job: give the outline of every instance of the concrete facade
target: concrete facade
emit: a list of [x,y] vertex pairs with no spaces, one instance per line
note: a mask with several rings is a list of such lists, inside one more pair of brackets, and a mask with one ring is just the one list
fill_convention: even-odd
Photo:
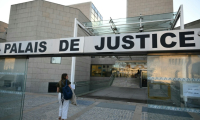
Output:
[[90,21],[99,21],[103,20],[103,18],[99,11],[97,9],[92,2],[84,2],[86,3],[81,3],[72,5],[68,5],[71,7],[76,8],[83,12],[83,14],[85,14]]
[[85,16],[86,14],[86,16],[90,21],[91,19],[91,6],[92,2],[84,2],[86,3],[82,3],[71,5],[68,6],[79,9]]
[[[185,29],[189,29],[200,28],[200,19],[186,24],[184,26]],[[181,28],[179,27],[178,27],[174,29],[176,29],[177,30]]]
[[7,27],[8,29],[8,24],[4,22],[0,21],[0,33],[5,32],[6,32]]
[[[90,20],[78,9],[49,2],[41,0],[37,0],[29,2],[13,5],[11,7],[8,33],[7,42],[20,41],[34,40],[49,39],[62,38],[73,37],[74,25],[74,19],[77,18],[81,22],[89,22]],[[51,64],[51,60],[50,56],[45,58],[29,58],[28,65],[27,79],[26,86],[26,92],[39,92],[48,93],[48,86],[49,82],[59,82],[62,73],[68,73],[69,79],[71,75],[71,67],[72,57],[61,57],[61,64]],[[77,57],[76,61],[76,65],[75,82],[89,80],[91,75],[89,74],[90,68],[90,57]],[[87,36],[79,27],[78,32],[78,36]]]
[[8,24],[1,21],[0,22],[0,42],[5,42],[6,40],[7,32]]
[[173,12],[173,0],[127,0],[127,17],[133,17],[140,16],[140,14],[143,15],[150,15],[155,14],[168,13]]
[[[7,41],[20,41],[44,39],[50,39],[66,37],[72,37],[73,35],[74,23],[74,18],[76,18],[81,22],[89,22],[90,20],[79,10],[75,8],[65,6],[45,1],[40,0],[38,1],[33,1],[25,3],[14,5],[11,6],[10,18],[9,23],[9,27]],[[82,35],[80,32],[78,35]]]

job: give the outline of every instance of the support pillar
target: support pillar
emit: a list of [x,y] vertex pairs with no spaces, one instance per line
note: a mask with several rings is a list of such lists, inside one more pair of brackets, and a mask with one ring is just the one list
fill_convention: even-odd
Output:
[[[75,79],[74,81],[75,77],[75,69],[76,57],[72,57],[71,71],[71,82],[72,88],[75,88],[75,85],[74,83]],[[73,37],[77,37],[77,33],[78,29],[77,19],[75,17],[74,24],[74,33]]]
[[184,18],[183,9],[183,5],[182,4],[180,10],[181,8],[180,18],[180,29],[183,30],[184,30]]

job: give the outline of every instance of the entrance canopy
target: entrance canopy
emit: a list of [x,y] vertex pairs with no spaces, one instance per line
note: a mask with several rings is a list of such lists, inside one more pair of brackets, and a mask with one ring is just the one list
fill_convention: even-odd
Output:
[[173,24],[175,21],[177,13],[175,12],[170,13],[158,14],[152,15],[148,15],[144,16],[142,15],[135,17],[128,18],[114,19],[110,18],[110,20],[108,20],[92,22],[83,23],[86,28],[92,33],[96,36],[100,35],[111,34],[130,33],[144,32],[157,31],[169,30],[173,29]]
[[115,19],[110,18],[110,20],[99,21],[93,22],[84,22],[82,28],[83,28],[92,36],[96,36],[110,34],[115,34],[130,33],[147,32],[160,31],[173,30],[176,24],[180,17],[180,28],[183,29],[184,29],[184,22],[183,9],[183,5],[181,5],[178,10],[177,12],[165,13],[161,14],[147,15],[139,15],[141,16],[127,18]]

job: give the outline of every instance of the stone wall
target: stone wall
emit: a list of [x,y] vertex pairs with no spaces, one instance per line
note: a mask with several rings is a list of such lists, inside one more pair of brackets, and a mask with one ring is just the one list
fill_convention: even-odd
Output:
[[5,42],[7,34],[6,33],[7,27],[8,29],[8,24],[1,21],[0,22],[0,42]]
[[131,17],[140,16],[140,14],[145,15],[159,14],[164,13],[168,13],[173,12],[173,0],[127,0],[127,17]]
[[86,16],[81,13],[81,11],[75,8],[65,6],[45,1],[33,1],[25,3],[14,5],[11,6],[10,18],[9,23],[9,27],[7,41],[18,41],[46,39],[50,39],[68,37],[72,37],[73,35],[74,22],[74,18],[78,18],[79,21],[83,22],[87,22],[90,20],[86,18]]
[[[62,38],[73,37],[74,27],[74,19],[77,18],[81,22],[89,22],[90,20],[78,9],[41,0],[34,1],[13,5],[11,7],[8,34],[7,41],[21,41],[36,40],[49,39]],[[39,92],[48,93],[48,86],[49,82],[59,82],[62,73],[68,73],[69,79],[71,76],[71,67],[72,57],[61,57],[61,64],[51,64],[51,57],[47,57],[43,58],[29,58],[28,67],[27,79],[26,86],[26,92]],[[77,57],[76,71],[75,76],[75,81],[82,80],[89,80],[89,74],[85,71],[89,71],[90,65],[90,57],[86,57],[82,58]],[[78,32],[78,36],[88,36],[79,27]],[[84,66],[81,67],[79,63],[84,63]],[[78,76],[84,76],[84,79],[78,79],[83,77]]]
[[71,7],[79,9],[81,12],[87,16],[87,18],[91,20],[91,4],[93,3],[89,2],[87,2],[85,3],[76,4],[72,5],[68,5]]
[[6,28],[8,27],[8,24],[1,21],[0,22],[0,32],[6,32]]
[[75,75],[75,82],[82,81],[86,81],[90,80],[90,69],[91,61],[91,57],[77,57],[76,60]]

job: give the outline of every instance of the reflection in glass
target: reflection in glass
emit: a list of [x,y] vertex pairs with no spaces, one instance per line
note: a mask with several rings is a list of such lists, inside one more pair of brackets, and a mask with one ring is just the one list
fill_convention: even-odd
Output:
[[[164,109],[168,108],[166,109],[173,110],[174,112],[178,111],[182,111],[185,116],[190,111],[191,113],[195,113],[200,112],[200,56],[198,55],[180,55],[178,56],[149,56],[147,57],[148,69],[147,73],[148,85],[148,100],[149,108]],[[151,113],[150,115],[149,113],[148,118],[152,118]],[[156,119],[158,118],[153,118]]]
[[22,119],[23,104],[24,98],[25,87],[26,73],[27,61],[26,59],[14,58],[1,58],[0,61],[0,108],[1,110],[0,115],[0,119],[3,120],[13,120],[18,119],[16,120]]
[[96,77],[110,77],[112,73],[112,65],[108,65],[104,64],[106,65],[92,65],[91,68],[92,69],[91,72],[91,76]]
[[93,15],[94,13],[95,15],[94,9],[91,10]]
[[[145,22],[143,23],[142,24],[143,28],[143,32],[158,31],[162,31],[167,30],[171,27],[171,23],[173,23],[175,19],[176,13],[172,12],[171,13],[167,13],[161,14],[151,15],[139,16],[128,18],[112,19],[115,24],[117,27],[119,33],[127,33],[132,32],[130,33],[137,32],[140,27],[140,17],[142,17],[142,22]],[[97,13],[96,18],[97,16],[101,18],[101,21],[95,21],[83,23],[87,26],[85,27],[93,27],[91,32],[98,36],[106,33],[113,33],[112,29],[110,29],[110,20],[103,20],[102,15],[101,17],[98,11],[95,13]],[[100,27],[103,26],[105,27]],[[155,22],[156,21],[158,22]]]
[[[97,21],[103,20],[103,18],[94,5],[92,3],[91,8],[91,17],[93,17],[91,20],[92,22]],[[93,16],[94,14],[94,18]]]
[[[128,77],[132,78],[139,77],[139,71],[146,70],[147,68],[147,63],[145,62],[139,62],[141,63],[132,61],[128,62],[122,61],[117,61],[113,67],[113,70],[118,73],[116,77]],[[145,74],[144,72],[144,76],[145,78]]]

